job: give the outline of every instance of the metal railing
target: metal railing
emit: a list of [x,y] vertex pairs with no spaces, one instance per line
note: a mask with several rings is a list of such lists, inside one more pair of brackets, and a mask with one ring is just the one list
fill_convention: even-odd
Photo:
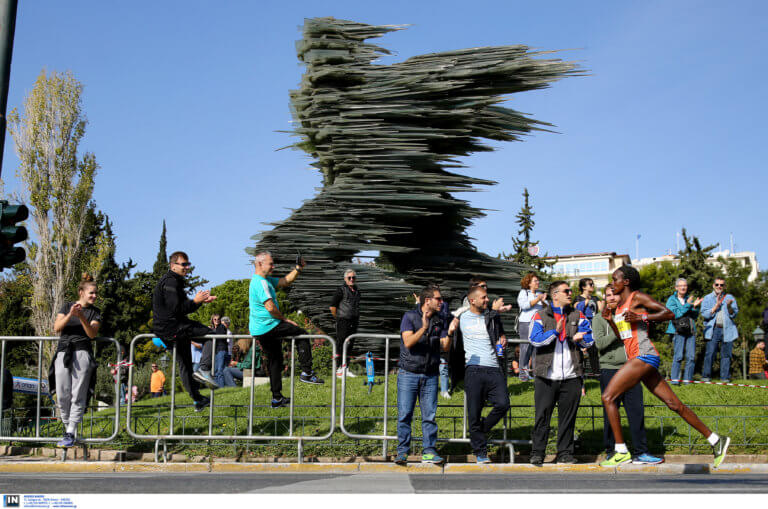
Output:
[[[342,433],[352,439],[382,440],[382,455],[385,460],[388,456],[388,441],[397,440],[397,436],[388,435],[388,400],[390,349],[390,340],[395,339],[400,340],[400,335],[356,333],[346,338],[343,344],[342,353],[342,366],[346,365],[347,354],[350,341],[362,337],[370,339],[383,339],[385,343],[384,374],[383,431],[381,435],[353,433],[345,428],[346,369],[343,373],[341,387],[341,397],[339,417],[339,426]],[[531,445],[531,440],[507,439],[507,414],[503,419],[503,439],[490,439],[488,442],[505,446],[509,449],[510,462],[514,464],[514,445]],[[467,434],[467,405],[465,392],[463,406],[462,431],[462,438],[437,438],[439,442],[469,444],[470,440]],[[526,342],[513,340],[509,343]]]
[[[303,442],[308,441],[317,441],[329,439],[335,429],[336,415],[335,411],[336,381],[335,376],[331,376],[330,424],[328,433],[321,436],[299,435],[294,434],[294,410],[295,364],[296,340],[311,340],[320,339],[330,342],[332,347],[332,371],[335,375],[336,365],[336,347],[334,341],[328,335],[301,335],[284,338],[291,340],[289,423],[287,435],[253,435],[254,386],[254,380],[251,380],[248,409],[248,426],[246,435],[219,435],[213,433],[214,411],[215,403],[214,390],[210,390],[208,434],[203,435],[175,434],[175,388],[177,349],[176,341],[172,345],[171,399],[168,434],[140,434],[131,427],[132,404],[128,402],[126,410],[126,432],[135,439],[154,440],[156,455],[161,441],[164,447],[167,440],[233,440],[266,441],[284,440],[297,442],[299,464],[303,461]],[[216,341],[220,339],[254,339],[251,335],[219,335],[202,336],[189,339],[213,339],[211,347],[211,377],[215,376],[215,365]],[[138,340],[156,337],[152,334],[139,334],[132,339],[129,352],[131,365],[134,360],[134,348]],[[250,351],[252,368],[255,364],[255,345],[252,345]],[[129,369],[129,386],[132,386],[132,365]]]
[[[38,342],[37,381],[38,379],[35,418],[35,431],[34,436],[0,436],[0,441],[37,442],[57,442],[60,437],[47,437],[41,436],[41,415],[43,346],[45,342],[59,341],[60,337],[26,336],[0,336],[0,373],[5,373],[6,345],[7,341],[18,342]],[[110,442],[118,435],[120,426],[120,413],[118,397],[119,389],[119,377],[116,377],[115,382],[114,426],[111,436],[99,438],[78,438],[80,443],[85,444]],[[116,350],[116,365],[121,362],[119,342],[113,338],[97,337],[94,341],[114,343]],[[0,376],[0,394],[4,394],[4,376]],[[0,415],[3,415],[3,407],[2,398],[0,398]]]

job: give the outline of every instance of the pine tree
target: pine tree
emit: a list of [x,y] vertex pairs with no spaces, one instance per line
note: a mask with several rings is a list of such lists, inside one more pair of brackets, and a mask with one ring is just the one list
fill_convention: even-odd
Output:
[[524,199],[524,203],[520,211],[516,216],[516,222],[519,226],[518,234],[517,238],[512,237],[514,251],[509,255],[502,253],[502,257],[510,261],[532,267],[542,276],[545,269],[553,266],[557,260],[549,261],[545,260],[547,256],[546,252],[543,256],[535,256],[530,253],[530,248],[538,245],[538,241],[531,241],[531,235],[535,222],[533,218],[534,212],[529,202],[529,193],[526,187],[523,194]]
[[167,252],[167,229],[165,220],[163,220],[163,226],[159,244],[159,249],[156,260],[153,266],[153,275],[158,279],[166,272],[169,270],[169,264]]

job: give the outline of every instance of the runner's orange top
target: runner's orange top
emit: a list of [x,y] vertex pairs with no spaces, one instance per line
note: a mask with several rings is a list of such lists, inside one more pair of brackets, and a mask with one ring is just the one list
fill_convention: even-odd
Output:
[[649,337],[647,323],[643,321],[631,323],[624,320],[624,315],[629,308],[637,291],[631,293],[628,299],[616,309],[613,320],[620,334],[620,338],[624,343],[627,359],[630,360],[640,356],[650,355],[659,357],[659,354]]

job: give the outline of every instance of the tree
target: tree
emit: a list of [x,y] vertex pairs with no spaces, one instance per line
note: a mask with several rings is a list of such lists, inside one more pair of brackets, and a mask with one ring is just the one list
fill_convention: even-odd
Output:
[[526,265],[534,268],[541,278],[544,274],[544,270],[553,266],[557,260],[549,261],[546,260],[547,254],[540,256],[531,254],[531,248],[538,247],[538,241],[531,241],[531,235],[535,222],[533,219],[534,213],[532,208],[529,203],[529,193],[526,187],[523,194],[524,199],[524,203],[520,211],[516,216],[516,223],[519,225],[518,238],[512,237],[514,252],[508,255],[502,252],[501,256],[507,260]]
[[[29,263],[33,292],[31,301],[32,323],[38,335],[50,335],[55,317],[65,300],[67,291],[79,276],[76,272],[80,265],[82,238],[88,207],[94,189],[94,179],[98,166],[92,153],[78,154],[79,145],[84,135],[87,121],[82,110],[81,98],[83,87],[70,72],[47,74],[44,69],[38,77],[31,92],[24,101],[24,109],[21,114],[14,108],[10,114],[8,128],[13,138],[20,163],[17,173],[25,188],[22,198],[31,205],[31,220],[37,239],[37,246],[30,254]],[[48,343],[45,357],[49,362],[56,345]]]
[[[85,223],[81,240],[81,253],[79,267],[74,274],[88,273],[99,283],[100,276],[108,257],[114,255],[115,247],[114,238],[111,233],[111,227],[108,216],[96,208],[95,202],[91,200],[88,206],[85,217]],[[69,294],[70,301],[77,298],[76,284],[73,284]]]
[[711,286],[715,277],[722,276],[722,272],[718,267],[706,262],[717,245],[710,245],[703,248],[697,236],[688,237],[687,233],[685,228],[682,228],[682,235],[686,246],[678,254],[680,259],[678,276],[686,279],[688,283],[688,291],[690,295],[703,296],[711,291]]
[[156,260],[153,266],[153,275],[159,280],[160,277],[169,270],[169,262],[167,252],[167,232],[165,219],[163,221],[163,226],[159,244],[159,249]]

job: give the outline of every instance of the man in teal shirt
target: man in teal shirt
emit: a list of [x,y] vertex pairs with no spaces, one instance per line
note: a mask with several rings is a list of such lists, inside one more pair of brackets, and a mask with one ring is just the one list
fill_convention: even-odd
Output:
[[[287,320],[279,310],[275,287],[284,288],[292,284],[306,264],[302,258],[293,270],[283,278],[271,277],[274,267],[274,260],[269,252],[262,252],[257,254],[254,261],[255,273],[251,280],[249,288],[249,332],[260,344],[267,357],[272,395],[271,407],[276,408],[290,404],[290,399],[283,396],[281,392],[282,388],[283,354],[282,339],[306,334],[308,333],[291,320]],[[300,382],[319,385],[325,383],[312,372],[312,357],[309,339],[297,339],[296,343],[301,371]]]

